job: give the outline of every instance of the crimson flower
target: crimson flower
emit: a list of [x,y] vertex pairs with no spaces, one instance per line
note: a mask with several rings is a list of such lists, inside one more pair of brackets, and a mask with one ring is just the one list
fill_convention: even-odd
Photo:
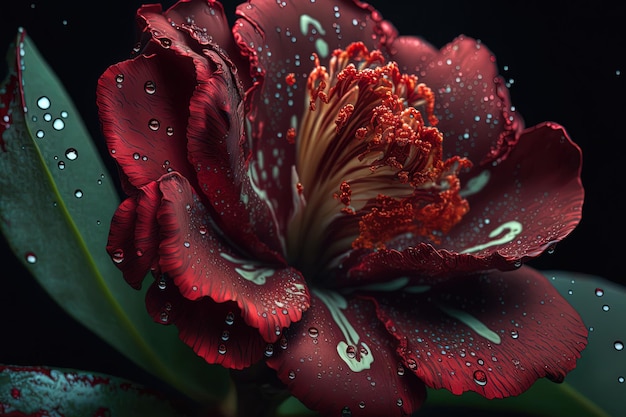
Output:
[[157,4],[143,5],[136,15],[142,37],[129,60],[110,66],[99,80],[97,94],[100,118],[110,153],[117,161],[126,197],[113,216],[107,250],[132,287],[139,288],[149,271],[154,277],[147,292],[146,307],[157,322],[176,325],[181,339],[208,362],[239,370],[264,361],[294,396],[310,408],[326,415],[408,415],[425,401],[426,387],[444,388],[456,394],[472,390],[490,399],[518,395],[542,377],[561,382],[585,348],[587,332],[579,316],[540,272],[521,264],[549,250],[573,230],[581,218],[583,191],[580,180],[581,152],[560,125],[550,122],[527,128],[512,106],[491,52],[477,40],[460,36],[439,51],[420,38],[403,36],[370,5],[354,0],[256,0],[237,6],[238,19],[231,30],[221,4],[213,0],[182,0],[165,12]]

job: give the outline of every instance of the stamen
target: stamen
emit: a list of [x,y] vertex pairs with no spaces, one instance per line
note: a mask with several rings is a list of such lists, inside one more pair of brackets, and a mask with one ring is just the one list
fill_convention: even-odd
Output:
[[353,43],[344,50],[334,50],[327,69],[315,55],[315,67],[307,79],[308,107],[298,128],[296,168],[307,203],[306,209],[289,225],[288,246],[290,260],[302,268],[319,268],[320,262],[328,261],[353,248],[379,249],[396,236],[409,233],[434,241],[453,227],[469,209],[468,203],[459,195],[460,187],[457,173],[470,166],[469,161],[458,157],[443,161],[443,136],[436,126],[438,121],[434,113],[434,92],[414,75],[403,74],[395,62],[386,62],[380,51],[369,51],[363,43]]

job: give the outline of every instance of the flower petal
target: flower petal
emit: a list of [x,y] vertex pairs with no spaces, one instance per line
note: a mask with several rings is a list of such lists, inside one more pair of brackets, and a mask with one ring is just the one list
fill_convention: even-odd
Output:
[[180,339],[189,346],[201,357],[211,364],[219,364],[225,367],[235,369],[241,369],[251,365],[262,359],[267,344],[255,328],[248,326],[240,317],[239,309],[234,302],[217,303],[208,297],[204,297],[193,301],[182,296],[178,288],[169,279],[158,283],[154,282],[150,287],[146,295],[146,303],[148,312],[153,318],[155,322],[162,324],[174,324],[178,329]]
[[378,416],[406,416],[416,410],[425,401],[426,393],[423,384],[402,366],[394,350],[396,343],[389,336],[376,316],[373,304],[365,300],[355,299],[347,300],[337,293],[319,291],[312,296],[312,305],[301,321],[285,331],[286,339],[267,361],[268,365],[277,371],[279,377],[288,387],[292,394],[308,407],[325,415]]
[[418,75],[420,81],[426,83],[436,93],[435,112],[439,120],[438,128],[444,133],[444,153],[446,158],[456,155],[467,157],[475,164],[489,162],[505,155],[516,142],[518,132],[524,127],[521,117],[511,109],[509,94],[503,79],[499,76],[494,56],[482,43],[464,36],[459,36],[436,53],[428,44],[419,38],[401,37],[394,40],[387,48],[392,59],[396,60],[403,71]]
[[103,131],[110,153],[116,160],[132,186],[137,188],[157,179],[165,173],[176,169],[188,178],[195,177],[187,158],[186,139],[186,127],[188,116],[188,103],[195,84],[194,66],[191,60],[178,58],[172,49],[157,55],[147,56],[142,55],[109,67],[98,81],[97,92],[97,103]]
[[309,305],[309,295],[304,278],[298,271],[283,264],[268,264],[247,258],[225,243],[212,227],[207,210],[184,178],[174,173],[162,178],[158,185],[162,195],[158,216],[160,237],[159,260],[161,272],[171,278],[185,298],[192,300],[207,296],[217,302],[236,301],[246,323],[258,329],[265,340],[269,342],[276,341],[284,328],[299,320]]
[[307,108],[306,89],[307,77],[314,67],[313,54],[317,54],[323,64],[335,48],[345,47],[352,42],[365,41],[369,49],[375,49],[383,39],[395,37],[395,29],[387,22],[382,21],[380,15],[370,6],[362,2],[301,1],[293,2],[262,0],[246,2],[238,7],[237,14],[242,17],[234,25],[235,36],[242,51],[250,60],[250,73],[256,83],[247,93],[246,100],[248,116],[252,130],[250,140],[253,160],[252,167],[258,180],[258,186],[267,196],[267,201],[272,205],[279,223],[280,230],[284,231],[293,207],[294,194],[298,190],[291,184],[297,180],[293,175],[292,168],[295,164],[295,146],[288,141],[288,132],[291,127],[298,131],[300,118]]
[[122,272],[125,279],[133,288],[139,289],[143,280],[150,269],[154,269],[157,265],[158,237],[158,229],[156,219],[156,214],[160,201],[161,196],[156,182],[152,182],[140,188],[136,196],[128,198],[122,202],[114,214],[111,223],[107,246],[107,251]]
[[576,362],[587,342],[587,330],[578,314],[541,273],[527,267],[518,270],[509,272],[496,272],[445,282],[419,294],[412,292],[401,292],[376,295],[378,313],[388,330],[400,341],[399,354],[404,358],[406,366],[429,386],[435,388],[445,388],[457,395],[465,391],[475,391],[488,398],[499,398],[517,395],[525,391],[539,378],[545,377],[558,382],[562,381],[567,373],[575,368]]
[[541,254],[571,233],[581,219],[584,193],[580,178],[582,161],[580,148],[572,142],[564,128],[558,124],[547,122],[523,131],[517,144],[506,159],[497,164],[492,164],[477,171],[474,177],[467,182],[462,194],[469,201],[470,211],[457,226],[443,238],[441,246],[455,252],[473,254],[480,257],[487,256],[496,251],[510,261],[525,261]]

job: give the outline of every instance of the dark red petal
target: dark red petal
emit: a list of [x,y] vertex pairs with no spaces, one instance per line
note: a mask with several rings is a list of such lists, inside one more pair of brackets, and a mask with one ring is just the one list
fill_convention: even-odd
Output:
[[258,187],[267,193],[267,201],[271,201],[281,230],[285,230],[293,206],[296,178],[293,177],[292,168],[295,164],[295,147],[287,138],[288,130],[293,127],[298,131],[300,120],[308,104],[305,97],[307,77],[314,66],[312,54],[317,53],[323,65],[327,65],[329,56],[334,49],[348,46],[351,42],[364,41],[369,49],[375,49],[383,39],[395,37],[395,29],[387,22],[383,22],[379,14],[371,6],[355,1],[338,2],[323,0],[315,1],[283,1],[265,0],[247,2],[237,7],[237,12],[242,18],[237,21],[233,30],[242,52],[250,58],[250,73],[256,83],[247,93],[246,102],[251,128],[252,169],[258,180]]
[[474,163],[487,162],[505,155],[516,141],[516,134],[524,127],[521,117],[511,109],[509,94],[502,78],[498,74],[495,58],[486,46],[473,39],[461,36],[434,54],[432,48],[421,39],[405,37],[398,38],[387,47],[392,58],[397,61],[403,71],[415,74],[436,93],[435,112],[440,121],[438,127],[444,133],[444,153],[447,158],[456,155],[467,157]]
[[572,232],[581,219],[584,193],[580,178],[582,161],[581,149],[571,141],[563,127],[554,123],[544,123],[523,132],[517,144],[506,159],[498,164],[491,164],[474,173],[475,177],[468,182],[463,192],[470,205],[470,211],[456,227],[442,240],[441,247],[460,253],[470,253],[480,257],[487,256],[496,251],[510,261],[524,261],[539,255]]
[[447,389],[457,394],[467,391],[475,391],[488,398],[499,398],[517,395],[525,391],[539,378],[546,377],[557,382],[562,381],[567,373],[575,368],[576,362],[587,343],[587,330],[578,314],[541,273],[527,267],[512,272],[496,272],[448,281],[419,294],[413,292],[379,293],[376,297],[379,315],[388,329],[400,342],[399,353],[409,368],[430,387]]
[[470,204],[470,211],[438,244],[422,242],[422,237],[408,238],[403,236],[387,245],[392,250],[381,250],[365,255],[354,253],[343,261],[342,268],[349,271],[350,282],[341,280],[334,282],[335,286],[379,283],[394,277],[409,276],[421,280],[425,277],[446,279],[450,277],[494,268],[504,270],[519,267],[523,262],[540,255],[571,233],[581,219],[584,193],[580,178],[582,161],[580,148],[572,142],[563,128],[555,123],[545,123],[524,131],[518,143],[505,160],[496,165],[491,164],[475,174],[463,191]]
[[209,363],[214,364],[219,364],[227,368],[240,369],[250,366],[262,359],[267,345],[256,329],[247,325],[241,318],[239,310],[234,302],[217,303],[209,298],[205,297],[192,301],[182,296],[171,280],[164,280],[152,284],[146,295],[147,310],[156,322],[162,324],[174,324],[178,329],[181,340],[191,347],[195,352]]
[[330,416],[407,416],[420,407],[426,396],[424,385],[400,364],[400,358],[395,354],[396,343],[387,333],[375,313],[373,305],[368,301],[357,299],[347,300],[337,293],[329,292],[316,292],[312,297],[312,305],[301,321],[285,331],[286,339],[280,345],[281,349],[275,348],[273,356],[267,360],[268,365],[277,371],[278,376],[288,387],[291,393],[311,409]]
[[388,285],[394,278],[400,278],[404,281],[404,285],[419,285],[432,284],[455,277],[472,273],[491,269],[510,270],[520,266],[496,252],[480,256],[469,254],[461,254],[443,249],[438,249],[430,244],[421,242],[402,250],[382,249],[368,254],[359,259],[345,259],[341,269],[348,269],[348,280],[337,279],[330,284],[336,287],[354,287],[362,285]]
[[159,250],[161,272],[169,276],[185,298],[193,300],[208,296],[217,302],[235,301],[242,312],[246,324],[258,328],[265,341],[272,342],[277,340],[282,330],[301,318],[302,314],[309,306],[309,296],[304,277],[296,270],[282,264],[265,264],[235,252],[213,229],[206,209],[185,179],[175,173],[162,178],[159,185],[162,196],[158,217],[161,238]]
[[236,88],[236,80],[228,69],[230,65],[216,52],[205,50],[205,54],[209,60],[196,62],[196,72],[199,82],[192,97],[189,107],[190,115],[187,129],[189,158],[195,168],[202,193],[206,195],[213,208],[218,226],[238,247],[243,248],[259,260],[270,260],[281,259],[285,249],[277,230],[270,209],[270,203],[261,198],[252,185],[253,178],[248,175],[246,159],[247,155],[243,147],[244,139],[244,119],[242,93]]
[[130,197],[122,202],[114,214],[111,223],[107,247],[107,251],[113,260],[123,273],[124,278],[132,287],[139,289],[148,271],[157,267],[158,234],[156,214],[160,201],[161,195],[156,182],[152,182],[140,188],[134,197]]
[[239,50],[234,40],[233,34],[222,4],[215,0],[184,0],[178,2],[164,13],[167,18],[176,27],[188,33],[198,43],[197,47],[205,49],[207,44],[213,49],[223,50],[236,65],[232,69],[236,71],[238,77],[249,87],[250,81],[247,61],[240,55]]
[[194,177],[193,171],[187,159],[186,132],[189,99],[195,84],[193,61],[176,56],[171,49],[160,54],[147,57],[142,55],[130,60],[109,67],[99,80],[97,88],[97,103],[103,131],[110,153],[116,160],[131,184],[137,188],[157,179],[165,173],[175,170],[190,178]]

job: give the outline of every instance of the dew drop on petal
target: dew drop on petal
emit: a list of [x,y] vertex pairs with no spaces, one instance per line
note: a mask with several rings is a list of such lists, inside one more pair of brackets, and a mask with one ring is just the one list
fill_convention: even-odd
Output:
[[292,380],[296,378],[296,374],[294,370],[290,370],[288,373],[288,377],[291,381]]
[[273,355],[274,351],[273,345],[271,344],[267,344],[264,353],[266,357],[270,357]]
[[342,410],[341,413],[341,417],[351,417],[352,415],[352,413],[349,407],[345,406]]
[[226,353],[226,345],[224,344],[220,344],[218,347],[218,353],[223,355],[224,354]]
[[308,333],[310,337],[315,338],[317,338],[319,334],[318,328],[312,327],[308,329]]
[[156,119],[151,119],[148,124],[149,128],[154,131],[157,131],[160,127],[160,122]]
[[624,343],[622,341],[618,340],[614,342],[614,348],[618,351],[622,351],[624,348]]
[[169,126],[166,129],[166,134],[169,136],[173,136],[174,132],[174,131],[173,127]]
[[27,252],[25,255],[25,260],[30,264],[35,264],[37,261],[37,256],[32,252]]
[[516,339],[520,338],[519,337],[519,334],[517,330],[513,329],[515,330],[511,330],[511,338]]
[[477,385],[484,386],[487,384],[487,377],[484,371],[483,371],[478,370],[473,373],[474,381]]
[[224,341],[228,341],[230,337],[230,332],[228,330],[224,330],[222,333],[221,338]]
[[144,85],[144,90],[146,93],[151,95],[155,93],[156,91],[156,84],[153,82],[155,81],[146,81],[146,83]]
[[400,398],[398,398],[396,402],[397,407],[398,406],[402,406],[403,404],[403,400]]
[[118,264],[124,261],[124,252],[120,249],[115,251],[114,251],[112,255],[111,255],[113,262],[117,263]]
[[167,323],[169,320],[169,313],[166,311],[162,311],[160,314],[160,321],[163,323]]
[[164,277],[160,277],[158,283],[157,282],[157,287],[161,290],[165,290],[167,286],[166,281]]
[[232,325],[234,322],[234,313],[230,312],[226,315],[225,319],[225,323],[228,325]]

